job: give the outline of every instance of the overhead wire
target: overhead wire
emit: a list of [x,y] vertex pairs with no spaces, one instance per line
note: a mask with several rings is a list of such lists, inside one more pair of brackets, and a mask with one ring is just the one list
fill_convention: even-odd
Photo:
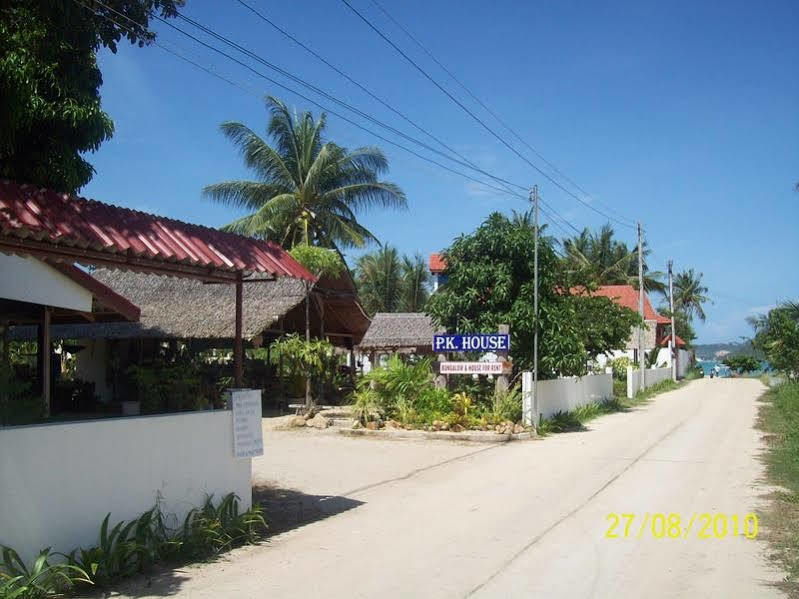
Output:
[[377,34],[428,80],[482,127],[507,148],[559,189],[596,213],[622,226],[634,228],[634,226],[618,219],[600,210],[571,191],[526,157],[504,138],[495,131],[470,109],[459,100],[448,90],[444,87],[396,44],[390,38],[359,11],[347,0],[341,0],[355,15]]

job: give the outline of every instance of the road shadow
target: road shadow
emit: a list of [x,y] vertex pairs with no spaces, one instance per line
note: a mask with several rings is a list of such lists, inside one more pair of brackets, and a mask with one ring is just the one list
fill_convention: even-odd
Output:
[[[268,545],[273,537],[279,534],[338,514],[362,505],[364,502],[339,496],[327,495],[309,495],[293,489],[282,488],[276,484],[263,483],[253,486],[253,505],[260,505],[263,509],[268,528],[258,545]],[[94,589],[78,596],[88,599],[104,599],[108,597],[128,597],[171,596],[179,592],[184,583],[193,577],[193,570],[202,567],[202,564],[231,558],[236,560],[235,552],[248,549],[233,549],[233,555],[226,553],[200,562],[167,564],[155,566],[145,573],[123,580],[104,588]]]
[[309,495],[296,490],[283,488],[269,483],[261,483],[253,487],[253,503],[262,506],[269,528],[269,536],[285,532],[338,514],[360,506],[365,502],[341,496],[327,495]]

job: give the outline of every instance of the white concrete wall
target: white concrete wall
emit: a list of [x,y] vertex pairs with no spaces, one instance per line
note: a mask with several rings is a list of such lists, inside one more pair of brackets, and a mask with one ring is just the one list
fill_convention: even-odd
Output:
[[[611,398],[613,394],[612,374],[599,374],[539,381],[537,390],[538,398],[536,403],[532,395],[532,376],[528,377],[523,373],[522,384],[523,382],[523,414],[531,414],[537,421],[541,418],[549,418],[560,412],[567,412],[593,402],[600,402]],[[534,409],[524,405],[531,401],[535,404]]]
[[678,378],[683,378],[687,372],[691,367],[693,362],[692,357],[692,353],[683,349],[678,350],[677,373]]
[[0,286],[0,297],[20,301],[87,312],[91,312],[93,294],[74,281],[46,263],[33,258],[0,254],[0,280],[7,283]]
[[[671,378],[671,367],[665,368],[656,368],[646,369],[644,379],[646,389],[660,382]],[[631,367],[628,367],[627,374],[627,397],[632,399],[636,393],[640,390],[640,370],[635,370]]]
[[75,377],[95,383],[95,393],[102,402],[110,402],[113,398],[113,391],[107,380],[107,362],[108,340],[104,339],[81,339],[77,343],[85,348],[76,355],[76,364]]
[[110,511],[112,523],[133,518],[152,507],[160,496],[163,513],[183,518],[190,508],[201,504],[209,493],[218,499],[231,491],[240,496],[242,510],[251,506],[251,459],[234,459],[232,411],[216,411],[111,419],[96,421],[0,428],[0,544],[14,547],[27,562],[41,549],[50,546],[54,551],[67,552],[79,546],[96,545],[101,521]]

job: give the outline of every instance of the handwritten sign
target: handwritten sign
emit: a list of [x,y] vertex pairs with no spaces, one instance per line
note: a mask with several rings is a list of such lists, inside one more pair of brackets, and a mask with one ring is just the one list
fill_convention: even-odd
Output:
[[439,362],[439,372],[442,374],[503,374],[505,367],[504,362]]
[[262,413],[261,404],[261,390],[233,389],[231,393],[231,401],[233,416],[233,427],[234,457],[239,458],[250,458],[263,455],[263,436],[261,424]]
[[435,352],[485,352],[510,351],[510,334],[505,334],[498,333],[494,334],[434,334],[432,347]]

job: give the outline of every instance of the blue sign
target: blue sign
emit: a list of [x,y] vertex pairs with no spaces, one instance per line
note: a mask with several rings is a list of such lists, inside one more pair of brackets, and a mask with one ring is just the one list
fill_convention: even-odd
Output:
[[433,338],[433,350],[436,352],[485,352],[510,351],[510,334],[503,334],[495,333],[493,334],[436,334]]

